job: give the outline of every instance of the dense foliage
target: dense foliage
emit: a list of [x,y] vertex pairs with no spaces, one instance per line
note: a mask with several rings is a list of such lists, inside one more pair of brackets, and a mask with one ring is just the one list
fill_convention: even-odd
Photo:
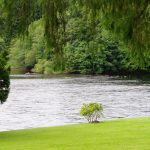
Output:
[[92,74],[119,74],[131,72],[144,70],[148,72],[150,67],[149,51],[143,52],[144,56],[144,63],[140,61],[142,56],[134,54],[137,59],[133,59],[133,54],[122,40],[118,40],[105,26],[105,20],[98,17],[95,20],[96,26],[93,30],[93,20],[85,15],[86,13],[86,9],[77,5],[73,6],[70,6],[67,17],[66,21],[65,36],[63,37],[64,41],[64,44],[61,50],[61,53],[56,53],[55,48],[47,46],[46,41],[44,34],[44,29],[43,25],[44,23],[43,19],[36,21],[29,26],[28,32],[28,38],[22,39],[17,38],[13,40],[10,50],[10,63],[12,67],[12,73],[16,73],[33,72],[49,74],[54,73],[67,72],[71,73]]
[[97,26],[93,31],[92,26],[92,20],[88,20],[85,16],[86,11],[83,9],[81,13],[78,8],[77,10],[72,13],[69,17],[70,17],[66,27],[67,39],[67,43],[64,48],[64,52],[67,60],[66,63],[66,69],[68,72],[90,74],[99,74],[103,73],[107,74],[112,73],[118,73],[125,69],[125,65],[124,61],[125,56],[124,52],[120,49],[119,45],[120,44],[114,40],[116,39],[111,38],[110,34],[108,35],[104,35],[106,34],[106,30],[102,28],[102,24],[100,19],[96,19],[97,23]]
[[[110,30],[113,30],[120,34],[120,38],[123,37],[134,51],[135,50],[141,52],[141,48],[148,51],[150,44],[149,46],[150,36],[149,37],[150,30],[149,26],[150,12],[150,1],[148,0],[137,1],[133,0],[92,0],[73,0],[69,1],[65,0],[40,0],[36,1],[32,0],[4,0],[5,7],[9,21],[9,25],[10,29],[15,26],[17,27],[16,35],[17,34],[23,33],[27,32],[29,25],[38,18],[36,13],[40,11],[42,15],[39,15],[39,17],[44,16],[45,28],[45,32],[46,38],[50,46],[54,47],[56,52],[61,52],[63,44],[63,39],[65,30],[66,20],[69,8],[73,5],[77,5],[79,7],[84,7],[89,12],[84,15],[91,14],[91,18],[98,16],[102,18],[106,18],[106,23]],[[93,28],[97,25],[93,22]]]

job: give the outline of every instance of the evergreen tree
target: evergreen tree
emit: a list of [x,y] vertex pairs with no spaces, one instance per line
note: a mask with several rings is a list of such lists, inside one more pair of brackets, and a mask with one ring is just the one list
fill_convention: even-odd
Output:
[[9,83],[10,85],[9,80],[9,68],[7,67],[7,63],[8,59],[7,56],[8,56],[7,52],[5,48],[5,43],[1,41],[0,42],[0,103],[2,103],[6,101],[9,91]]
[[8,35],[6,38],[5,26],[6,28],[6,19],[2,11],[2,4],[0,1],[0,30],[1,28],[0,33],[0,103],[4,103],[6,100],[8,96],[9,90],[9,69],[7,65],[8,59],[8,52],[7,48],[9,41],[10,41]]

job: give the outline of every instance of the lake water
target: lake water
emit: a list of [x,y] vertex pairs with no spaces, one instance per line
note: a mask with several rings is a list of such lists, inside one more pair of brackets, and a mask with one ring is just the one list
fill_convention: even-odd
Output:
[[123,79],[118,79],[117,77],[99,76],[71,76],[61,77],[63,76],[45,78],[37,76],[17,76],[11,80],[11,88],[10,92],[9,97],[6,103],[0,106],[0,131],[23,129],[37,127],[41,127],[52,126],[85,122],[86,120],[80,116],[79,111],[82,104],[86,102],[99,102],[103,104],[104,110],[104,120],[119,118],[139,117],[146,116],[150,116],[150,81],[145,81],[134,79],[135,80]]

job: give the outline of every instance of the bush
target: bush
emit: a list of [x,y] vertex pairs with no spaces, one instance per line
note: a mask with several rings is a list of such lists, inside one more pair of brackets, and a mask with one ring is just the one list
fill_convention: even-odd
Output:
[[98,120],[101,118],[103,109],[102,104],[98,103],[90,102],[92,103],[87,103],[86,105],[85,102],[81,108],[80,113],[80,114],[85,117],[88,121],[90,123],[100,122]]

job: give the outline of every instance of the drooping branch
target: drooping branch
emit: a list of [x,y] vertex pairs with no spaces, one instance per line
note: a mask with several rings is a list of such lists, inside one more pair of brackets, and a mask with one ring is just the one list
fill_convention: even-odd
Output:
[[[150,36],[150,1],[148,0],[136,1],[138,0],[72,0],[68,2],[67,0],[37,0],[39,1],[31,0],[5,0],[5,8],[7,11],[8,20],[10,29],[9,27],[10,32],[14,33],[25,33],[28,31],[28,27],[34,20],[35,5],[39,4],[43,5],[43,15],[45,20],[45,34],[47,41],[50,46],[54,48],[57,53],[61,50],[64,33],[65,25],[65,21],[66,17],[65,14],[69,7],[68,6],[76,2],[85,7],[95,15],[100,13],[104,19],[106,18],[107,25],[112,32],[112,30],[123,39],[130,45],[131,49],[136,47],[133,45],[139,45],[136,49],[138,53],[138,47],[145,49],[143,50],[148,50],[150,46],[149,42]],[[39,5],[40,9],[42,9],[40,6]]]
[[65,30],[65,12],[67,8],[67,1],[65,0],[56,0],[58,1],[52,0],[44,0],[43,10],[45,23],[45,34],[47,41],[47,42],[50,46],[55,48],[56,53],[59,53],[61,51],[62,47]]
[[5,12],[7,15],[7,30],[9,33],[10,34],[14,36],[19,35],[23,35],[28,33],[28,28],[31,23],[37,19],[38,19],[42,16],[40,14],[37,18],[36,14],[39,9],[38,7],[37,9],[38,4],[39,3],[33,0],[4,0],[4,8]]

